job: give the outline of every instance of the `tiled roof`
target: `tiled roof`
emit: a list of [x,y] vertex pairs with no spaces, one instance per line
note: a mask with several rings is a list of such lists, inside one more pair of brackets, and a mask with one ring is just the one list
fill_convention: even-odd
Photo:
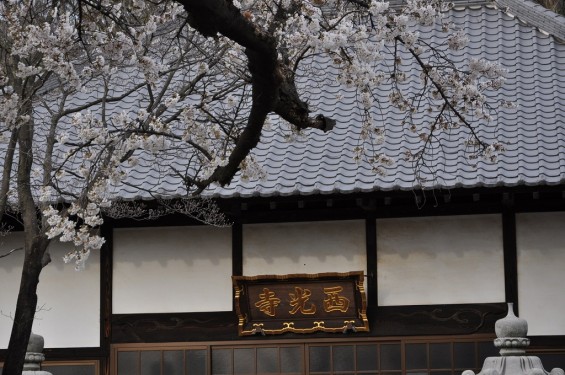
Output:
[[[242,181],[238,175],[228,187],[211,189],[208,193],[220,197],[234,197],[365,192],[379,190],[408,190],[418,187],[480,187],[557,184],[565,183],[565,110],[562,101],[565,94],[565,46],[553,37],[492,6],[468,6],[455,8],[451,13],[452,21],[465,30],[470,39],[469,47],[461,54],[453,55],[454,60],[462,62],[470,58],[483,58],[500,61],[508,70],[507,81],[497,95],[497,99],[514,101],[518,108],[498,110],[491,126],[478,130],[489,140],[498,140],[505,144],[506,150],[495,164],[481,160],[469,161],[463,145],[467,133],[462,128],[443,135],[444,149],[439,150],[428,160],[430,168],[424,180],[416,181],[412,164],[402,158],[406,150],[417,150],[421,145],[411,132],[401,125],[403,116],[384,100],[376,116],[381,119],[386,130],[386,140],[377,150],[394,158],[397,162],[387,169],[385,177],[375,174],[367,161],[354,162],[352,149],[359,143],[360,118],[354,110],[355,98],[335,84],[329,88],[321,89],[310,87],[306,90],[311,99],[311,107],[337,120],[336,129],[325,134],[315,130],[304,132],[304,136],[293,142],[286,141],[284,132],[275,124],[263,132],[261,142],[253,152],[266,171],[267,177],[261,181]],[[342,92],[343,100],[334,99],[338,92]],[[424,121],[426,116],[420,116],[414,121]],[[385,98],[388,93],[385,86],[382,91]]]
[[[376,148],[377,153],[385,153],[397,162],[386,168],[386,176],[376,174],[366,159],[355,162],[353,149],[358,145],[361,119],[355,94],[333,81],[314,87],[309,76],[299,77],[300,86],[314,113],[321,113],[337,121],[335,128],[327,134],[313,129],[306,131],[294,141],[288,141],[289,130],[273,118],[270,126],[263,130],[260,143],[252,152],[266,174],[265,180],[244,182],[238,174],[230,185],[222,188],[214,186],[205,191],[206,196],[225,197],[275,196],[365,192],[381,190],[409,190],[420,187],[481,187],[531,185],[552,185],[565,183],[565,110],[561,100],[565,95],[565,44],[552,36],[491,5],[461,5],[463,0],[458,0],[449,16],[470,38],[469,47],[452,55],[452,59],[461,64],[473,57],[499,61],[508,69],[507,82],[496,94],[495,100],[509,100],[517,103],[517,108],[501,108],[493,114],[492,124],[478,129],[487,141],[501,141],[507,148],[496,163],[479,160],[470,160],[463,144],[468,135],[464,128],[454,129],[442,135],[442,146],[426,159],[430,168],[422,171],[421,180],[416,180],[412,163],[403,158],[405,151],[416,151],[422,146],[418,137],[401,124],[404,117],[388,103],[389,86],[378,87],[383,97],[373,114],[385,130],[385,142]],[[185,195],[184,185],[171,166],[176,165],[176,170],[183,170],[182,159],[172,150],[158,155],[147,155],[139,160],[139,164],[127,171],[127,185],[122,186],[113,193],[126,200],[151,199],[160,196],[170,198]],[[115,105],[114,109],[120,111],[142,99],[133,95]],[[419,81],[418,70],[405,66],[409,82]],[[427,41],[436,41],[440,31],[421,30]],[[317,66],[311,74],[327,68],[325,61],[316,61]],[[422,123],[429,119],[426,114],[419,114],[412,121]],[[95,90],[87,95],[97,95]]]

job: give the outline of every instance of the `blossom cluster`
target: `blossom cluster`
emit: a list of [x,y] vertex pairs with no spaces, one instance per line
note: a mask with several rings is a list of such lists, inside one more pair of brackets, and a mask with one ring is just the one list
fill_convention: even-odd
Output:
[[[36,136],[32,154],[36,157],[30,178],[43,219],[46,236],[74,244],[75,250],[65,258],[82,267],[90,252],[104,245],[98,230],[119,190],[134,189],[140,197],[166,199],[168,191],[159,184],[183,184],[170,198],[187,197],[207,187],[201,183],[227,163],[247,123],[252,104],[251,76],[244,48],[225,37],[206,38],[190,27],[182,8],[177,2],[102,0],[95,9],[78,0],[69,0],[66,7],[55,1],[12,0],[0,3],[0,17],[6,24],[0,30],[6,42],[0,46],[10,62],[0,69],[0,142],[5,142],[10,131],[32,123]],[[258,0],[233,0],[244,18],[262,33],[271,33],[276,41],[278,62],[286,75],[293,78],[303,101],[315,101],[307,87],[335,87],[356,92],[356,109],[360,115],[359,142],[351,153],[354,160],[370,162],[376,175],[383,175],[394,161],[379,147],[385,142],[386,128],[377,115],[385,90],[388,104],[407,116],[404,125],[422,143],[423,153],[439,133],[461,125],[472,130],[477,123],[490,121],[488,91],[499,89],[504,81],[504,72],[497,63],[480,60],[461,66],[452,63],[449,53],[465,48],[469,38],[442,18],[449,5],[437,0],[408,0],[403,8],[396,8],[383,1],[285,0],[274,2]],[[465,146],[478,150],[471,155],[493,160],[504,147],[495,141],[486,144],[472,134]],[[259,179],[266,175],[253,156],[248,156],[239,166],[242,179]],[[437,47],[425,41],[417,28],[445,31],[445,44]],[[424,112],[427,121],[413,121],[417,112]],[[135,185],[140,176],[151,176],[143,186]],[[415,67],[421,74],[412,74]],[[278,120],[280,128],[286,121]]]
[[[416,155],[420,158],[437,138],[437,132],[462,126],[470,130],[469,135],[479,146],[469,157],[481,156],[488,160],[495,160],[488,144],[479,139],[472,129],[491,120],[491,107],[486,93],[490,90],[498,90],[504,81],[505,72],[498,63],[483,61],[457,65],[450,58],[468,45],[469,39],[462,30],[444,19],[444,14],[454,5],[440,0],[409,0],[401,7],[391,7],[388,2],[376,0],[360,2],[314,0],[308,1],[285,0],[275,5],[260,1],[247,0],[236,3],[257,24],[268,30],[274,29],[278,44],[280,59],[295,67],[294,74],[304,78],[305,86],[336,82],[347,90],[356,90],[359,109],[363,114],[362,126],[359,133],[359,144],[353,152],[355,160],[363,159],[375,165],[376,174],[384,174],[391,161],[383,157],[378,145],[383,143],[382,125],[375,117],[375,108],[384,105],[376,99],[382,97],[381,91],[388,91],[389,103],[406,116],[405,124],[421,143],[424,152]],[[432,44],[422,37],[419,30],[427,30],[426,34],[443,35],[444,43]],[[413,121],[417,113],[424,113],[427,121]],[[413,79],[413,70],[420,70],[419,81]],[[315,66],[325,65],[324,71],[316,71]],[[304,94],[308,100],[307,89]],[[498,142],[493,140],[491,146]]]
[[[27,121],[35,128],[36,140],[30,153],[35,158],[30,180],[36,194],[36,203],[42,212],[44,231],[48,238],[73,243],[74,249],[64,258],[82,268],[91,250],[99,249],[105,241],[99,234],[105,208],[109,209],[112,189],[125,181],[128,167],[135,164],[136,153],[157,153],[164,148],[172,146],[171,140],[180,139],[179,132],[163,122],[162,115],[176,105],[172,84],[159,86],[169,72],[181,72],[185,78],[192,72],[202,72],[203,57],[194,69],[188,65],[193,57],[192,41],[185,35],[181,46],[175,39],[183,22],[176,20],[183,8],[175,3],[154,5],[140,0],[128,2],[127,8],[122,1],[103,0],[97,10],[77,1],[69,4],[20,0],[0,3],[0,17],[3,21],[1,51],[8,58],[0,73],[0,132],[2,142],[6,142],[6,135]],[[114,105],[126,99],[148,97],[159,91],[157,100],[141,100],[126,110],[120,110]],[[194,83],[182,88],[184,100],[198,84]],[[170,122],[180,122],[178,114],[167,113]],[[17,192],[16,185],[11,185],[8,193]]]

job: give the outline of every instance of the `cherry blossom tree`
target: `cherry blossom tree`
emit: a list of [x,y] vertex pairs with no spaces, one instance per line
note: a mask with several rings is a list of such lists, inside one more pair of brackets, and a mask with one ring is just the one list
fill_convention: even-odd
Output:
[[[128,176],[136,171],[150,171],[158,182],[171,176],[182,182],[182,189],[169,197],[157,185],[135,186],[164,207],[150,215],[176,211],[214,225],[224,225],[222,217],[213,206],[195,198],[213,184],[226,185],[238,171],[245,178],[261,178],[262,169],[249,154],[259,141],[262,128],[273,118],[297,132],[307,129],[330,131],[336,123],[328,113],[312,113],[305,85],[335,82],[357,93],[359,111],[363,114],[362,129],[355,157],[370,160],[378,177],[392,160],[377,149],[384,140],[383,126],[372,115],[381,87],[387,84],[389,102],[406,115],[406,124],[421,142],[421,151],[405,156],[414,162],[416,174],[426,163],[425,155],[441,133],[458,126],[468,128],[469,157],[494,159],[503,146],[496,142],[485,142],[475,131],[477,124],[488,122],[492,105],[484,93],[501,88],[504,73],[496,63],[475,60],[464,66],[456,66],[445,51],[427,42],[414,28],[418,25],[445,29],[445,45],[452,50],[462,49],[468,40],[460,30],[454,30],[443,15],[450,6],[437,0],[408,0],[404,8],[393,9],[385,2],[370,0],[176,0],[8,0],[0,3],[0,150],[4,154],[0,190],[0,218],[16,217],[25,229],[24,265],[13,327],[3,374],[20,374],[37,304],[36,291],[41,271],[50,261],[48,246],[52,239],[70,243],[75,247],[65,258],[81,268],[91,252],[100,249],[104,242],[98,231],[106,216],[147,214],[138,205],[119,202],[120,191],[135,184]],[[406,90],[405,56],[421,70],[417,90]],[[419,125],[409,119],[420,110],[430,114],[431,121]],[[321,64],[327,68],[313,75],[312,68]]]

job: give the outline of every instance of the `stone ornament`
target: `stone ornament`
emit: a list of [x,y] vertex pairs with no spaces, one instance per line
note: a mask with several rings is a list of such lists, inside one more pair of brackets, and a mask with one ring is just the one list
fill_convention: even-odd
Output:
[[526,320],[518,317],[514,314],[513,307],[513,303],[508,303],[508,313],[506,317],[495,322],[495,332],[498,338],[494,340],[495,347],[500,348],[500,356],[512,356],[525,354],[525,348],[529,346],[530,341],[527,337],[528,325]]
[[43,353],[44,343],[44,338],[40,335],[35,334],[32,332],[29,339],[26,351],[25,360],[22,375],[53,375],[49,372],[41,370],[41,363],[46,359]]
[[[477,375],[565,375],[565,372],[560,368],[555,368],[548,372],[544,369],[540,359],[535,356],[526,356],[526,348],[530,345],[530,340],[526,338],[528,327],[526,320],[518,317],[514,314],[513,307],[513,303],[508,303],[508,314],[505,318],[498,320],[495,324],[495,332],[497,337],[494,341],[495,347],[500,348],[500,357],[490,357],[486,358],[481,371]],[[472,370],[466,370],[461,375],[475,375]]]
[[514,314],[513,307],[513,303],[508,303],[508,313],[506,317],[498,320],[495,323],[495,332],[498,338],[522,338],[527,337],[528,325],[526,320],[518,317]]

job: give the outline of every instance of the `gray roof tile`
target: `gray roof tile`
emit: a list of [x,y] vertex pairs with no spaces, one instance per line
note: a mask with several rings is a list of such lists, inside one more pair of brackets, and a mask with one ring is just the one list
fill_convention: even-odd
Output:
[[[448,147],[434,155],[432,172],[425,174],[426,180],[417,182],[412,163],[403,159],[403,152],[419,150],[420,143],[406,127],[401,125],[402,117],[387,101],[387,86],[383,85],[380,109],[375,108],[374,117],[381,120],[387,139],[376,150],[395,158],[395,164],[386,168],[387,174],[383,176],[374,173],[370,164],[365,160],[355,163],[353,149],[359,143],[360,117],[355,105],[355,95],[334,82],[327,82],[327,87],[313,87],[307,76],[301,77],[303,91],[315,113],[322,113],[337,120],[336,128],[328,133],[308,129],[292,143],[286,140],[287,131],[273,118],[272,125],[263,131],[261,141],[253,153],[266,173],[266,179],[259,181],[243,181],[238,174],[228,187],[210,187],[204,194],[216,197],[280,196],[400,190],[408,190],[418,187],[479,187],[556,184],[565,183],[565,110],[560,100],[565,96],[565,44],[529,25],[491,6],[456,7],[450,14],[451,19],[467,32],[471,41],[467,50],[453,53],[453,59],[462,62],[469,58],[498,59],[509,71],[507,82],[497,94],[496,99],[516,101],[518,107],[514,109],[500,109],[495,116],[496,127],[477,129],[488,139],[498,139],[506,145],[506,150],[497,163],[468,159],[463,144],[466,137],[464,129],[455,129],[440,136]],[[159,156],[167,162],[159,165],[148,155],[134,168],[128,171],[128,185],[121,187],[114,192],[125,200],[153,199],[148,189],[168,197],[184,195],[183,185],[169,166],[179,166],[180,161],[172,154]],[[132,96],[116,106],[125,110],[129,103],[140,99]],[[407,76],[417,79],[417,72],[406,67]],[[427,115],[417,114],[414,121],[426,121]],[[434,40],[435,32],[429,30],[427,35]],[[339,92],[343,96],[340,101],[336,96]]]
[[[477,58],[497,59],[509,70],[508,81],[498,93],[498,98],[515,101],[519,108],[498,110],[496,130],[479,129],[483,134],[493,136],[505,143],[507,149],[496,164],[481,160],[470,162],[461,143],[465,140],[464,130],[455,130],[443,139],[451,147],[437,157],[434,174],[429,174],[422,187],[461,187],[560,184],[565,182],[565,113],[560,102],[565,90],[565,71],[560,62],[565,61],[565,46],[557,40],[497,9],[483,6],[459,8],[452,12],[452,19],[467,32],[471,40],[465,54],[460,53],[454,56],[460,61],[470,57]],[[366,162],[355,164],[351,150],[357,143],[359,128],[358,124],[359,116],[351,111],[355,100],[350,94],[337,104],[334,94],[341,88],[334,86],[322,93],[319,88],[310,88],[308,92],[318,94],[321,99],[312,107],[330,114],[339,121],[336,127],[329,135],[313,130],[306,131],[306,137],[293,143],[286,142],[274,125],[263,133],[262,140],[254,152],[260,162],[265,161],[267,176],[265,182],[241,181],[237,176],[228,187],[209,189],[208,194],[219,197],[241,197],[323,193],[348,193],[360,191],[391,190],[408,190],[419,186],[415,179],[412,164],[402,159],[402,151],[418,149],[419,144],[400,123],[402,119],[385,100],[381,108],[386,130],[386,141],[378,150],[396,158],[396,163],[387,169],[387,176],[377,176]],[[425,116],[416,116],[421,122]]]

